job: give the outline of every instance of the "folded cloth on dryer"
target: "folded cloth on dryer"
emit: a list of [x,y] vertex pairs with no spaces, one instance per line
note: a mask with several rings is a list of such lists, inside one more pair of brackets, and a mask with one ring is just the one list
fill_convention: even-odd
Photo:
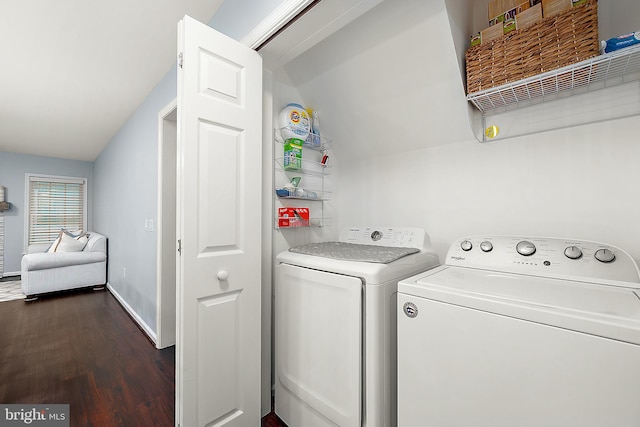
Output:
[[403,247],[394,247],[338,242],[323,242],[319,243],[312,243],[289,248],[290,252],[298,253],[308,255],[324,257],[340,260],[362,262],[380,263],[387,264],[397,260],[405,256],[419,252],[419,248]]

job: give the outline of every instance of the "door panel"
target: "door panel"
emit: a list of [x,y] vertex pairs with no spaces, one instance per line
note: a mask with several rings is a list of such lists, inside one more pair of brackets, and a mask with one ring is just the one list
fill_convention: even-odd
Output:
[[201,73],[200,88],[201,93],[224,100],[234,104],[241,105],[247,101],[241,97],[241,90],[243,74],[243,65],[232,62],[212,52],[201,50],[199,54],[200,58]]
[[[238,355],[236,349],[241,338],[239,335],[240,329],[236,320],[229,323],[229,319],[237,319],[239,307],[239,291],[216,296],[199,299],[198,308],[198,325],[208,325],[208,327],[199,329],[198,342],[201,343],[198,356],[199,364],[199,375],[207,379],[199,385],[199,394],[206,395],[213,387],[214,394],[209,396],[209,404],[198,407],[200,420],[220,420],[238,415],[240,405],[236,402],[239,368],[237,361]],[[221,384],[226,384],[225,388],[217,388]]]
[[200,185],[198,197],[198,212],[199,232],[197,236],[200,254],[215,253],[233,248],[238,250],[239,244],[237,231],[241,224],[238,220],[238,194],[237,181],[241,179],[238,162],[242,161],[240,152],[243,145],[243,134],[241,129],[231,129],[213,123],[199,122],[198,181]]
[[178,315],[176,363],[176,421],[182,426],[236,426],[259,425],[260,420],[261,288],[261,240],[262,62],[257,53],[185,15],[179,26],[179,46],[183,59],[178,71],[178,237],[181,241],[181,253],[177,261]]

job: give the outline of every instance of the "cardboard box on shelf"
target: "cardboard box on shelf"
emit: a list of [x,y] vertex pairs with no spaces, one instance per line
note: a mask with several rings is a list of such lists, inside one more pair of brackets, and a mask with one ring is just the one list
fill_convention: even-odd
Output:
[[473,47],[481,44],[482,42],[482,32],[477,32],[479,33],[473,34],[470,38],[470,46]]
[[484,29],[481,33],[481,43],[486,44],[503,36],[504,32],[503,25],[494,25]]
[[516,21],[515,16],[512,18],[510,18],[504,21],[503,26],[503,34],[507,34],[516,29]]
[[490,20],[489,26],[496,25],[496,23],[502,23],[503,29],[503,34],[507,34],[512,31],[516,29],[516,15],[530,8],[530,0],[527,0],[509,9],[501,12],[501,14]]
[[517,81],[532,76],[541,74],[541,70],[551,71],[598,55],[598,4],[592,0],[589,3],[568,9],[563,13],[548,19],[542,19],[523,30],[513,32],[489,43],[485,42],[484,33],[482,45],[470,48],[465,52],[467,93],[473,94],[508,83]]
[[501,14],[489,20],[489,27],[494,26],[498,24],[503,24],[504,16],[504,14]]
[[523,29],[528,27],[542,20],[542,4],[536,4],[528,9],[516,15],[516,29]]
[[284,147],[284,152],[283,165],[285,170],[298,170],[302,168],[302,141],[298,139],[292,138],[285,142]]
[[488,5],[488,19],[492,20],[505,12],[514,8],[520,3],[522,3],[522,0],[491,0]]
[[503,10],[489,21],[489,27],[471,36],[471,47],[490,42],[517,29],[521,29],[526,28],[542,20],[543,17],[553,16],[563,12],[575,5],[582,4],[588,0],[494,0],[489,3],[489,14],[495,13],[498,8],[507,6],[511,9]]
[[309,226],[309,214],[310,212],[308,207],[286,207],[282,208],[278,208],[278,226],[282,228],[295,227],[304,227]]
[[563,12],[572,8],[573,4],[572,0],[542,0],[542,5],[543,17],[545,18],[557,15]]

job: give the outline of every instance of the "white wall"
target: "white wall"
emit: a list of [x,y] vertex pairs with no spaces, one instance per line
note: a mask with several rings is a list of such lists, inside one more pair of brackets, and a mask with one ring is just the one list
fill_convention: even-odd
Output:
[[384,2],[375,8],[285,66],[287,74],[305,102],[318,108],[324,132],[335,140],[335,147],[342,155],[334,160],[347,167],[358,158],[392,154],[445,143],[464,141],[472,135],[468,122],[468,107],[464,97],[464,91],[444,2],[440,0],[426,2],[419,0],[397,0]]
[[[176,97],[176,70],[174,66],[113,138],[94,163],[95,187],[95,206],[94,221],[98,229],[109,238],[108,282],[112,290],[116,292],[132,310],[149,335],[155,338],[156,324],[156,279],[157,235],[155,231],[157,223],[158,131],[158,112]],[[150,231],[144,227],[150,219],[154,221],[154,231]]]
[[[460,47],[457,52],[452,41],[460,42],[465,20],[459,7],[451,8],[457,15],[450,18],[442,1],[422,2],[413,0],[384,3],[359,20],[306,53],[285,68],[304,102],[315,103],[325,119],[322,123],[324,130],[336,140],[334,161],[339,163],[339,180],[336,204],[340,227],[355,224],[382,224],[425,227],[442,259],[454,239],[471,234],[508,234],[568,237],[601,241],[623,247],[640,263],[640,244],[637,240],[640,205],[635,189],[640,173],[635,165],[640,149],[634,142],[640,120],[638,116],[518,137],[487,144],[478,143],[470,130],[468,111],[460,71]],[[564,113],[579,114],[584,98],[575,98],[562,106],[545,105],[546,114],[562,125]],[[637,103],[640,86],[636,83],[625,88]],[[522,110],[517,119],[535,122],[538,117],[523,118],[529,110]],[[610,17],[620,13],[608,11]]]
[[[349,223],[361,218],[363,222],[405,224],[426,227],[442,260],[449,246],[455,239],[468,235],[513,234],[531,236],[554,236],[600,241],[618,246],[628,251],[640,264],[640,243],[636,238],[640,231],[640,199],[635,190],[640,179],[640,169],[636,165],[640,150],[636,141],[640,118],[636,117],[507,140],[491,144],[483,144],[473,141],[431,148],[385,157],[374,158],[349,169],[351,194],[341,200],[341,222]],[[362,204],[352,201],[356,195],[362,200]],[[368,208],[357,208],[366,202]]]

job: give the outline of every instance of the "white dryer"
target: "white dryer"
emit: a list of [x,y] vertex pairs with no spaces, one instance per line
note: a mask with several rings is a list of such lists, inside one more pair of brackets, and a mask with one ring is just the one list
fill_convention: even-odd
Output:
[[295,247],[278,255],[274,282],[275,378],[275,413],[291,427],[335,426],[348,427],[376,427],[395,425],[396,294],[398,281],[438,265],[438,256],[431,250],[429,237],[423,230],[415,228],[392,228],[352,227],[342,231],[338,242],[317,243]]
[[416,426],[531,427],[638,427],[640,422],[640,276],[636,263],[627,253],[617,247],[593,242],[553,238],[471,237],[456,242],[449,250],[445,265],[400,282],[398,293],[398,425],[402,427]]

